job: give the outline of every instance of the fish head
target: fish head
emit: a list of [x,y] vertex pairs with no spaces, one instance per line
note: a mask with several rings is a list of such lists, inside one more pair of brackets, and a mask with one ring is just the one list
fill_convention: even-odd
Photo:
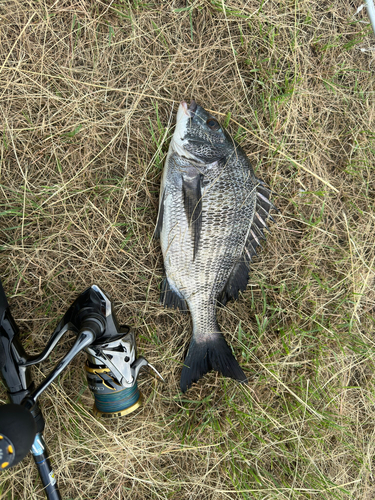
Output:
[[177,115],[176,127],[171,144],[172,149],[179,155],[205,164],[209,164],[223,159],[235,149],[235,143],[221,126],[217,119],[194,101],[191,102],[190,106],[183,100],[179,107]]

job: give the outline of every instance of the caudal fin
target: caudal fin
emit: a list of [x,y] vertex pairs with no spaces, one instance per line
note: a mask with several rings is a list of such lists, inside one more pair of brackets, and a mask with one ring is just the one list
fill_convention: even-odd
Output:
[[187,356],[185,360],[181,375],[180,386],[182,392],[186,392],[193,383],[197,381],[210,370],[216,370],[226,377],[230,377],[243,383],[247,382],[246,376],[233,355],[231,350],[221,333],[218,333],[210,339],[203,342],[196,342],[194,338],[192,339]]

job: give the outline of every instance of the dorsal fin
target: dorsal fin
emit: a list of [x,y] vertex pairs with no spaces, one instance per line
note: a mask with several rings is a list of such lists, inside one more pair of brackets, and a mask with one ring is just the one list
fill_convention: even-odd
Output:
[[253,220],[245,246],[243,257],[248,264],[251,261],[254,255],[257,255],[256,250],[258,246],[261,246],[261,239],[266,240],[264,230],[270,231],[267,225],[267,219],[274,220],[269,213],[271,209],[278,211],[277,207],[270,201],[271,191],[262,180],[258,180],[259,183],[256,189],[256,206]]
[[218,298],[218,303],[224,306],[231,299],[236,300],[238,297],[239,291],[244,291],[247,286],[249,274],[249,268],[246,262],[242,260],[234,266],[225,286]]
[[253,257],[257,255],[256,248],[261,245],[261,239],[265,240],[264,228],[270,231],[266,223],[267,218],[274,220],[269,213],[270,209],[278,210],[274,204],[269,199],[272,191],[267,187],[263,181],[259,180],[259,184],[256,188],[256,204],[254,218],[246,241],[241,259],[235,264],[229,277],[225,285],[218,298],[218,302],[222,305],[226,304],[229,299],[237,299],[239,291],[244,291],[247,286],[249,274],[249,265]]

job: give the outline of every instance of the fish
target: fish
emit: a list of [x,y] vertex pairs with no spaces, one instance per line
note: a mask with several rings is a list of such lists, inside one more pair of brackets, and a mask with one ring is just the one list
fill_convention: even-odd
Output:
[[247,378],[220,330],[217,319],[217,308],[226,304],[228,300],[238,298],[239,292],[246,289],[249,276],[249,266],[268,229],[267,219],[273,220],[269,210],[277,208],[270,200],[271,190],[262,180],[256,177],[246,153],[220,124],[216,118],[193,100],[189,106],[184,100],[178,107],[175,131],[171,140],[162,175],[158,213],[154,236],[160,239],[165,275],[161,287],[160,300],[163,305],[191,313],[193,331],[191,340],[181,373],[180,388],[183,393],[208,372],[214,370],[239,382],[246,383]]

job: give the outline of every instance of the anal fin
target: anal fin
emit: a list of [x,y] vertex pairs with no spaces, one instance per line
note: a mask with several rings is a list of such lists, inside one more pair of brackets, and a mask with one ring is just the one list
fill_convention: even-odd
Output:
[[189,310],[186,302],[184,298],[176,291],[172,289],[169,282],[167,277],[165,277],[162,282],[161,289],[160,297],[160,301],[165,307],[174,308],[178,308],[181,312],[185,313]]

